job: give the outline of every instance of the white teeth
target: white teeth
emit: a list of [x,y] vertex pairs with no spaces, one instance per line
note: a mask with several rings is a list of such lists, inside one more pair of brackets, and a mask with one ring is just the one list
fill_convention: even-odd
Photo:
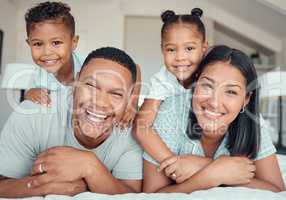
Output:
[[106,115],[105,115],[94,113],[88,110],[87,109],[87,113],[92,116],[97,118],[104,119],[108,116]]
[[44,62],[49,65],[54,64],[58,61],[56,60],[45,60]]
[[206,109],[205,108],[205,112],[210,115],[217,117],[222,115],[222,113],[213,112]]

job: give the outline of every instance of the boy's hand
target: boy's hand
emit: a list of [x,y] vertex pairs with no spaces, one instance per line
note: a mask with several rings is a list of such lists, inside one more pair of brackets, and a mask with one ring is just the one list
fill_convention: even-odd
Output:
[[126,111],[124,115],[119,123],[119,127],[122,128],[126,128],[130,127],[134,119],[137,112],[137,106],[135,107],[134,105],[130,104],[129,104],[126,109]]
[[49,91],[47,89],[37,88],[33,88],[29,90],[28,90],[25,95],[25,99],[28,100],[29,100],[35,103],[50,107],[51,105],[51,100],[49,96]]

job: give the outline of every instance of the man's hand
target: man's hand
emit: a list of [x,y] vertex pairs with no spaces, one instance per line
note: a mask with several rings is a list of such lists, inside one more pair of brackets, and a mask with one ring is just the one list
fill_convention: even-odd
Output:
[[52,194],[59,195],[64,195],[73,196],[83,192],[86,192],[87,190],[87,186],[83,179],[71,182],[52,182],[42,186],[40,187],[43,187],[44,193],[46,195]]
[[75,181],[81,179],[85,177],[86,173],[89,173],[90,166],[96,167],[97,159],[95,155],[91,152],[79,150],[71,147],[55,147],[45,151],[40,154],[34,163],[31,171],[31,175],[39,175],[32,178],[32,180],[29,184],[30,187],[35,187],[49,183],[54,182],[68,182]]

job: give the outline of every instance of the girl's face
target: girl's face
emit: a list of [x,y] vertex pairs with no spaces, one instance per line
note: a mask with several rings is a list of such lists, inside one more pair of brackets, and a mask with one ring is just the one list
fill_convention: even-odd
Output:
[[197,31],[197,27],[195,25],[183,24],[174,24],[168,28],[162,40],[162,51],[164,59],[165,67],[166,65],[168,71],[172,73],[179,81],[184,86],[190,83],[190,78],[193,73],[197,68],[201,61],[207,49],[207,42],[204,41],[201,33]]
[[213,136],[225,134],[225,132],[230,124],[238,115],[243,107],[248,104],[250,96],[247,95],[246,86],[246,81],[244,77],[240,71],[227,62],[216,62],[216,63],[208,65],[200,76],[195,89],[192,102],[193,109],[197,118],[198,122],[200,126],[203,130],[203,134],[206,134],[210,136]]

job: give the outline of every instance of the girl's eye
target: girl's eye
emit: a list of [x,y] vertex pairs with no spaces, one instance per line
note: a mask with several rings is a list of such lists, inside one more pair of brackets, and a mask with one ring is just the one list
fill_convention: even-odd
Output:
[[192,47],[187,47],[186,49],[187,51],[191,51],[195,49]]
[[174,52],[176,50],[173,48],[167,48],[166,51],[169,52]]

